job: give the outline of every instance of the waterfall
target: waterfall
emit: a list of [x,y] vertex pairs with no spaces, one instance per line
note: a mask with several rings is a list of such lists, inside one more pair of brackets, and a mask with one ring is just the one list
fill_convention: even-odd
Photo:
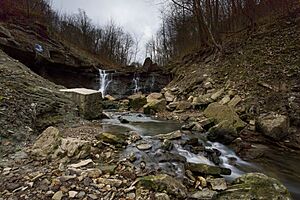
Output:
[[140,79],[138,75],[135,73],[134,76],[133,81],[134,87],[133,91],[134,93],[138,93],[140,89],[139,84]]
[[101,93],[103,98],[105,97],[106,93],[106,91],[109,85],[112,81],[112,76],[111,78],[109,73],[105,73],[107,72],[104,70],[99,69],[99,78],[100,76],[99,83],[99,90]]

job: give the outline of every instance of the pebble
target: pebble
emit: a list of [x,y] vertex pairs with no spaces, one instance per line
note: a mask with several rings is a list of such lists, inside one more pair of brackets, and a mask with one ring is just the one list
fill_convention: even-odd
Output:
[[227,184],[225,179],[223,178],[215,178],[213,179],[208,179],[207,182],[211,185],[212,189],[217,191],[226,190],[227,188]]
[[97,181],[97,183],[114,186],[116,187],[120,187],[122,183],[122,181],[117,179],[112,179],[98,178]]
[[79,199],[83,198],[86,194],[84,191],[82,191],[78,193],[77,198]]
[[63,192],[61,191],[59,191],[55,193],[52,197],[53,200],[61,200],[63,196]]
[[136,196],[135,193],[130,193],[126,195],[128,196],[127,197],[130,199],[135,199]]
[[69,191],[68,194],[69,194],[69,198],[75,198],[78,193],[77,191]]
[[156,193],[155,196],[155,200],[170,200],[169,196],[167,194],[163,193]]
[[93,163],[93,160],[91,159],[86,159],[88,160],[84,160],[76,164],[72,164],[67,167],[74,168],[78,168],[83,167],[91,163]]
[[47,191],[46,194],[46,196],[53,196],[54,194],[54,192],[52,191]]
[[88,198],[89,196],[90,198],[95,200],[99,198],[95,195],[93,194],[88,194]]
[[141,144],[137,145],[137,148],[140,150],[148,150],[152,148],[152,145],[145,143],[146,144]]

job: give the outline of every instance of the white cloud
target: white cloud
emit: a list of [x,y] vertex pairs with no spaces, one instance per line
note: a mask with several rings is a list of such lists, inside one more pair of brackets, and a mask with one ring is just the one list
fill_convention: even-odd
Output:
[[144,58],[145,52],[145,44],[157,31],[161,22],[159,10],[160,5],[156,5],[155,1],[143,0],[52,0],[53,4],[53,7],[59,11],[69,13],[69,14],[77,12],[79,8],[85,10],[87,14],[93,21],[96,24],[104,25],[112,19],[119,25],[123,27],[125,31],[129,32],[136,37],[141,39],[140,44],[140,52],[138,60],[142,63]]

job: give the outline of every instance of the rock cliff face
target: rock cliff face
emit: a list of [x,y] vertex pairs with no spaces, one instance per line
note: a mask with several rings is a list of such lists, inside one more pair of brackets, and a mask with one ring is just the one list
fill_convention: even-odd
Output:
[[[110,74],[110,78],[109,78],[111,81],[107,88],[106,94],[121,98],[132,94],[137,92],[148,93],[154,92],[158,92],[171,81],[171,75],[167,73],[157,72],[116,72],[112,74]],[[99,85],[95,85],[97,87],[93,89],[99,89]]]
[[19,62],[11,58],[2,51],[0,49],[0,128],[0,152],[3,153],[15,148],[13,146],[19,142],[25,142],[45,128],[51,125],[66,124],[76,118],[77,114],[76,107],[73,102],[59,91],[62,87],[54,84],[48,81],[34,73],[28,68]]
[[99,89],[99,74],[98,69],[109,70],[117,73],[112,74],[113,81],[108,90],[109,94],[120,96],[131,94],[135,90],[134,78],[139,78],[138,83],[139,91],[147,92],[154,91],[158,91],[170,82],[170,75],[166,72],[158,67],[150,61],[147,66],[142,68],[109,66],[100,62],[91,55],[68,44],[49,34],[46,27],[38,23],[30,25],[18,24],[19,25],[12,24],[0,23],[0,48],[11,57],[18,60],[39,75],[57,84],[62,85],[68,88],[76,88],[81,87],[93,89]]
[[78,86],[88,86],[91,84],[89,80],[95,77],[97,69],[103,67],[103,64],[89,56],[85,52],[77,50],[69,45],[64,44],[58,39],[52,39],[47,31],[47,28],[40,24],[27,25],[17,24],[19,25],[2,23],[0,26],[0,48],[11,57],[18,60],[38,74],[58,84],[69,86],[75,83]]

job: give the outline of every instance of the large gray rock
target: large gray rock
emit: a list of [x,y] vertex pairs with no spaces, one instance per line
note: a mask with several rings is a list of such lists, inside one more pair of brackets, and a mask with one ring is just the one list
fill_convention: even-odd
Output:
[[270,114],[266,116],[261,116],[256,124],[256,126],[257,130],[261,132],[266,136],[271,138],[277,141],[279,141],[284,138],[288,135],[289,125],[289,120],[287,116],[270,113],[272,114]]
[[139,179],[138,186],[138,187],[142,187],[153,190],[159,192],[161,192],[166,191],[168,194],[173,195],[179,198],[185,198],[187,195],[187,189],[181,182],[170,176],[165,174],[160,174],[158,175],[146,176]]
[[94,90],[83,88],[76,88],[72,89],[61,89],[60,91],[64,92],[66,95],[70,96],[79,108],[80,115],[84,118],[89,120],[92,119],[96,119],[100,117],[102,113],[102,103],[101,105],[102,97],[101,92]]
[[255,199],[266,200],[290,200],[292,199],[287,189],[278,180],[269,177],[263,174],[257,173],[250,173],[240,177],[236,179],[228,189],[223,192],[219,193],[217,200],[230,200],[234,199],[245,200],[251,200]]

